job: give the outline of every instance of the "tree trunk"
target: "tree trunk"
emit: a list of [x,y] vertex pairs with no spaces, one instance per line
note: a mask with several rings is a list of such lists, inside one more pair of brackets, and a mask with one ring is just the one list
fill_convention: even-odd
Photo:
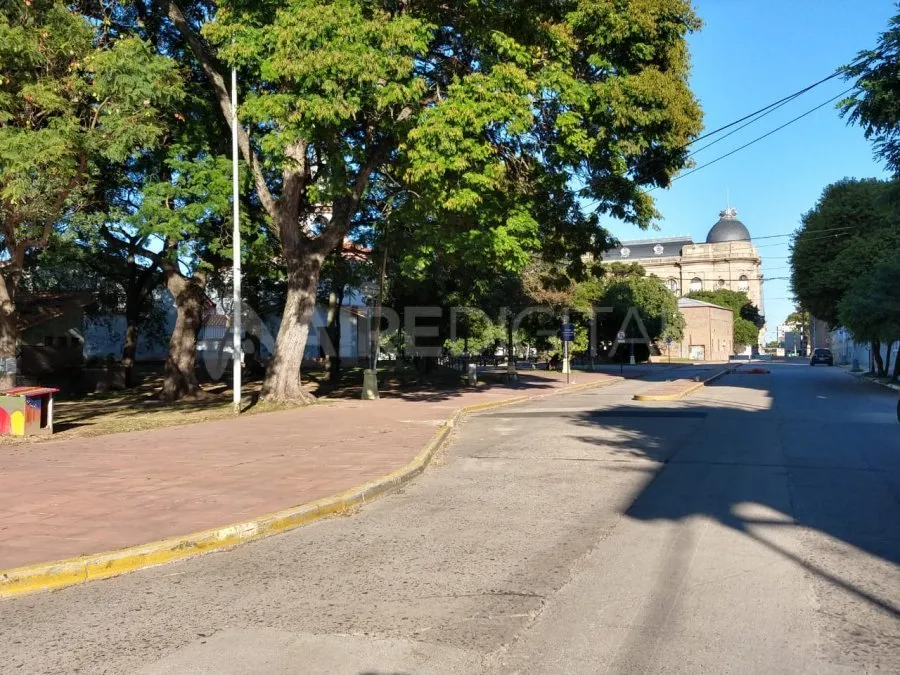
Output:
[[138,321],[133,317],[127,316],[127,322],[122,357],[122,364],[124,372],[125,384],[126,388],[131,388],[136,386],[136,378],[134,374],[134,365],[136,358],[138,335]]
[[[884,370],[883,375],[885,377],[889,375],[891,371],[891,355],[894,342],[890,340],[887,344],[886,352],[883,369]],[[897,356],[900,358],[900,355]]]
[[875,339],[871,341],[871,346],[875,370],[875,375],[878,377],[883,377],[885,373],[884,364],[880,351],[881,345],[880,340]]
[[16,282],[4,276],[0,280],[0,388],[4,389],[16,386],[16,350],[18,334],[17,319],[17,312],[14,300]]
[[341,338],[341,327],[340,314],[344,297],[344,288],[337,291],[332,288],[329,298],[329,304],[327,316],[326,333],[331,344],[332,352],[326,354],[326,363],[330,381],[335,384],[339,381],[341,364],[340,344]]
[[14,365],[16,361],[16,354],[17,332],[15,308],[12,314],[8,314],[5,307],[0,312],[0,360],[2,360],[2,367],[0,367],[0,390],[16,386],[16,370]]
[[893,380],[900,380],[900,350],[894,360],[893,376],[892,374]]
[[275,348],[262,388],[262,396],[267,400],[279,402],[310,402],[315,398],[301,388],[301,367],[308,336],[310,322],[314,311],[318,279],[322,260],[319,256],[307,255],[300,258],[290,266],[287,282],[287,297],[276,341]]
[[166,285],[175,300],[177,314],[175,326],[170,341],[169,350],[165,366],[165,374],[162,388],[158,395],[159,400],[171,402],[185,398],[200,398],[203,394],[195,374],[197,335],[202,323],[202,313],[205,279],[197,276],[187,279],[177,272],[169,271],[166,275]]

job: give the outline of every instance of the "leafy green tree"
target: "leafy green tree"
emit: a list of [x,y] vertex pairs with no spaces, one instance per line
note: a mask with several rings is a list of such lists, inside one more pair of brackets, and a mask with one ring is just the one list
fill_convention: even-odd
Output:
[[[124,162],[135,153],[155,146],[166,131],[159,121],[161,111],[177,104],[183,94],[175,62],[155,54],[140,40],[129,36],[99,41],[91,22],[59,0],[35,0],[25,3],[8,1],[0,4],[0,227],[5,260],[0,277],[0,358],[13,359],[17,337],[15,295],[28,253],[46,247],[57,223],[64,221],[80,209],[97,172],[97,162]],[[0,385],[10,385],[15,375],[7,371],[0,376]]]
[[207,285],[211,275],[230,265],[231,231],[226,225],[231,215],[230,197],[232,188],[230,159],[201,149],[195,155],[176,147],[166,160],[158,177],[145,185],[142,202],[132,221],[135,231],[154,237],[162,243],[162,249],[157,258],[167,289],[173,298],[176,310],[176,320],[170,340],[160,398],[167,401],[202,396],[196,373],[196,340],[202,324]]
[[[684,318],[678,308],[677,299],[657,276],[627,276],[612,281],[602,296],[600,305],[611,310],[598,315],[598,326],[597,331],[599,339],[608,343],[614,343],[618,331],[623,330],[629,340],[648,339],[653,342],[670,337],[676,341],[682,338],[685,325]],[[650,344],[643,342],[632,345],[636,360],[646,360],[650,354]],[[631,351],[630,345],[619,345],[613,357],[617,359],[627,359]]]
[[[838,315],[840,322],[850,330],[856,340],[865,341],[872,341],[879,346],[882,341],[888,345],[888,359],[894,341],[900,337],[900,256],[896,255],[891,259],[887,260],[876,267],[869,273],[861,275],[844,295],[838,305]],[[900,356],[893,363],[893,379],[900,379]],[[878,362],[879,375],[884,375],[886,368],[885,364]]]
[[[545,237],[544,247],[590,244],[598,226],[595,218],[577,218],[575,228],[558,228],[540,213],[556,203],[572,204],[571,176],[577,176],[596,210],[644,226],[656,215],[646,186],[664,186],[687,161],[685,145],[700,129],[700,110],[687,85],[689,59],[684,36],[700,26],[688,0],[663,0],[595,5],[568,0],[558,3],[389,3],[383,6],[357,0],[290,0],[284,3],[234,2],[160,2],[166,18],[184,37],[216,97],[224,119],[231,120],[231,109],[223,64],[238,66],[244,87],[239,146],[253,178],[257,198],[268,215],[286,270],[287,300],[263,394],[270,399],[304,398],[298,378],[321,267],[328,253],[338,248],[360,213],[372,179],[389,176],[437,208],[434,219],[422,219],[422,229],[438,247],[473,241],[524,264],[543,227],[569,233]],[[321,204],[330,204],[334,217],[320,227],[302,227]]]
[[[826,187],[821,198],[814,208],[802,217],[802,225],[793,242],[791,253],[791,280],[793,291],[800,305],[812,315],[834,326],[839,324],[838,307],[844,296],[859,278],[869,273],[891,253],[900,250],[900,221],[897,209],[897,185],[892,182],[870,179],[846,179]],[[881,348],[873,343],[873,354]]]
[[750,300],[746,292],[723,289],[710,291],[698,291],[690,292],[686,297],[692,298],[730,309],[733,313],[733,343],[735,352],[743,351],[745,347],[759,345],[759,333],[765,322],[758,309]]
[[900,89],[896,86],[900,73],[900,13],[891,18],[887,30],[880,34],[875,49],[860,51],[853,62],[844,67],[845,79],[855,80],[855,91],[839,104],[843,115],[852,123],[863,127],[866,138],[874,141],[875,155],[883,161],[894,174],[900,174]]

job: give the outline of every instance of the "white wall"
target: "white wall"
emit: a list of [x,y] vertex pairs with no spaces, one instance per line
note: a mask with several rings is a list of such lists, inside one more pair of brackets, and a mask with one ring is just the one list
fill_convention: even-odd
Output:
[[[849,331],[845,328],[838,328],[830,332],[831,348],[834,354],[836,363],[843,364],[852,364],[854,359],[859,360],[860,369],[869,370],[871,355],[871,343],[858,343],[854,341]],[[900,341],[895,341],[890,358],[890,368],[893,372],[893,365],[900,351]],[[887,345],[882,344],[880,351],[883,359],[887,360]]]
[[[84,342],[84,350],[85,358],[97,357],[104,358],[110,355],[117,359],[121,358],[126,326],[125,315],[105,315],[96,317],[85,317]],[[158,301],[166,303],[166,313],[165,322],[161,332],[162,339],[155,341],[144,332],[139,331],[137,361],[165,360],[168,349],[168,339],[174,329],[176,313],[168,294]],[[340,356],[347,358],[357,357],[358,339],[358,326],[365,321],[345,310],[340,311],[341,333]],[[319,355],[319,328],[324,328],[328,309],[320,306],[315,309],[311,324],[306,350],[306,358],[316,359]],[[273,345],[279,328],[281,316],[263,316],[263,321],[269,331]],[[265,343],[269,340],[263,340],[263,357],[271,356]],[[229,332],[227,338],[229,346],[231,339]]]
[[[124,315],[105,315],[96,317],[85,317],[84,328],[84,352],[85,358],[97,357],[105,358],[111,354],[116,359],[121,359],[126,327],[126,320]],[[139,331],[137,355],[137,361],[165,360],[168,349],[168,338],[174,328],[175,320],[175,314],[174,309],[166,312],[166,321],[163,331],[162,339],[154,340],[144,332]]]

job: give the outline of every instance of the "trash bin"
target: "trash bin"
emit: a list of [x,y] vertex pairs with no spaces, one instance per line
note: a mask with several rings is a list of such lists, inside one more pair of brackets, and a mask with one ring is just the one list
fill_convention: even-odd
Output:
[[53,395],[60,390],[54,388],[21,386],[0,391],[0,435],[26,436],[42,434],[51,434],[53,427]]

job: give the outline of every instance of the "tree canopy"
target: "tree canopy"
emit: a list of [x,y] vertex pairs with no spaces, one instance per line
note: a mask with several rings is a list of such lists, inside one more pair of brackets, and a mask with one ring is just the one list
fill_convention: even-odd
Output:
[[896,85],[900,77],[900,13],[891,19],[887,30],[880,34],[875,48],[860,51],[854,61],[844,67],[845,78],[855,80],[855,91],[839,104],[843,115],[852,123],[862,127],[867,138],[873,141],[876,156],[881,159],[894,174],[900,173],[900,88]]
[[[604,308],[611,308],[611,312],[597,313],[597,334],[599,340],[609,343],[615,342],[618,331],[622,330],[629,340],[648,339],[653,342],[670,337],[677,341],[682,338],[685,325],[684,318],[678,308],[677,299],[665,286],[662,280],[655,276],[631,275],[611,279],[597,305]],[[646,360],[650,353],[650,345],[645,343],[634,344],[634,354],[638,360]],[[615,354],[615,358],[624,359],[630,355],[630,347],[621,344]]]
[[[286,270],[288,298],[265,391],[272,399],[297,397],[299,368],[322,259],[342,241],[352,224],[370,213],[365,204],[373,189],[389,208],[382,231],[391,230],[393,221],[418,224],[410,233],[421,261],[440,253],[449,260],[482,259],[490,269],[518,271],[537,253],[559,258],[562,251],[601,249],[607,242],[595,214],[602,212],[645,227],[656,214],[646,186],[664,186],[687,161],[686,145],[700,130],[700,110],[686,82],[690,65],[684,36],[700,26],[687,0],[649,0],[639,3],[591,5],[569,0],[561,4],[515,3],[450,4],[429,2],[386,6],[353,0],[293,0],[283,4],[240,2],[219,4],[162,2],[167,20],[184,36],[227,120],[231,108],[220,63],[236,66],[243,84],[241,150],[252,174],[257,198],[268,214]],[[322,227],[298,228],[325,203],[332,216]],[[576,197],[591,199],[593,213],[585,214]],[[573,254],[567,258],[577,268],[582,258]]]
[[[248,286],[283,311],[262,394],[269,399],[303,399],[300,369],[324,263],[352,234],[383,258],[395,300],[483,306],[493,312],[538,303],[553,310],[568,307],[575,289],[586,299],[614,281],[592,277],[592,265],[614,241],[600,222],[604,215],[644,228],[657,216],[650,188],[666,186],[689,161],[688,146],[701,130],[701,111],[688,83],[690,66],[686,37],[701,26],[688,0],[647,0],[619,3],[554,2],[400,3],[359,0],[288,0],[281,2],[197,0],[137,0],[108,3],[31,0],[0,4],[0,215],[5,259],[0,296],[0,359],[14,352],[15,289],[26,265],[56,235],[68,246],[77,246],[105,283],[120,287],[129,329],[122,355],[132,361],[139,325],[147,318],[147,301],[163,286],[174,297],[177,314],[164,390],[172,398],[196,392],[193,357],[207,291],[227,296],[231,213],[229,131],[235,131],[241,162],[243,263],[266,280],[248,279]],[[238,91],[230,91],[230,69],[236,71]]]
[[[28,254],[47,246],[53,232],[87,204],[97,181],[103,180],[103,166],[121,165],[158,144],[168,130],[161,114],[180,102],[185,94],[176,62],[154,52],[150,45],[133,35],[100,36],[91,20],[59,0],[35,0],[26,3],[4,2],[0,7],[0,223],[4,261],[0,282],[0,357],[9,360],[14,353],[16,338],[15,292]],[[4,384],[10,384],[13,373],[3,373]]]
[[838,304],[855,280],[863,273],[872,269],[893,252],[900,250],[900,228],[895,203],[897,188],[893,183],[875,179],[846,179],[827,186],[815,207],[803,216],[801,226],[794,239],[791,250],[791,284],[799,304],[813,315],[835,327],[838,323]]
[[[890,346],[896,339],[900,338],[900,256],[895,256],[878,265],[868,273],[860,275],[851,285],[838,304],[838,317],[841,323],[851,331],[855,339],[872,341],[877,345],[883,342]],[[893,378],[900,378],[900,356],[894,360]]]

